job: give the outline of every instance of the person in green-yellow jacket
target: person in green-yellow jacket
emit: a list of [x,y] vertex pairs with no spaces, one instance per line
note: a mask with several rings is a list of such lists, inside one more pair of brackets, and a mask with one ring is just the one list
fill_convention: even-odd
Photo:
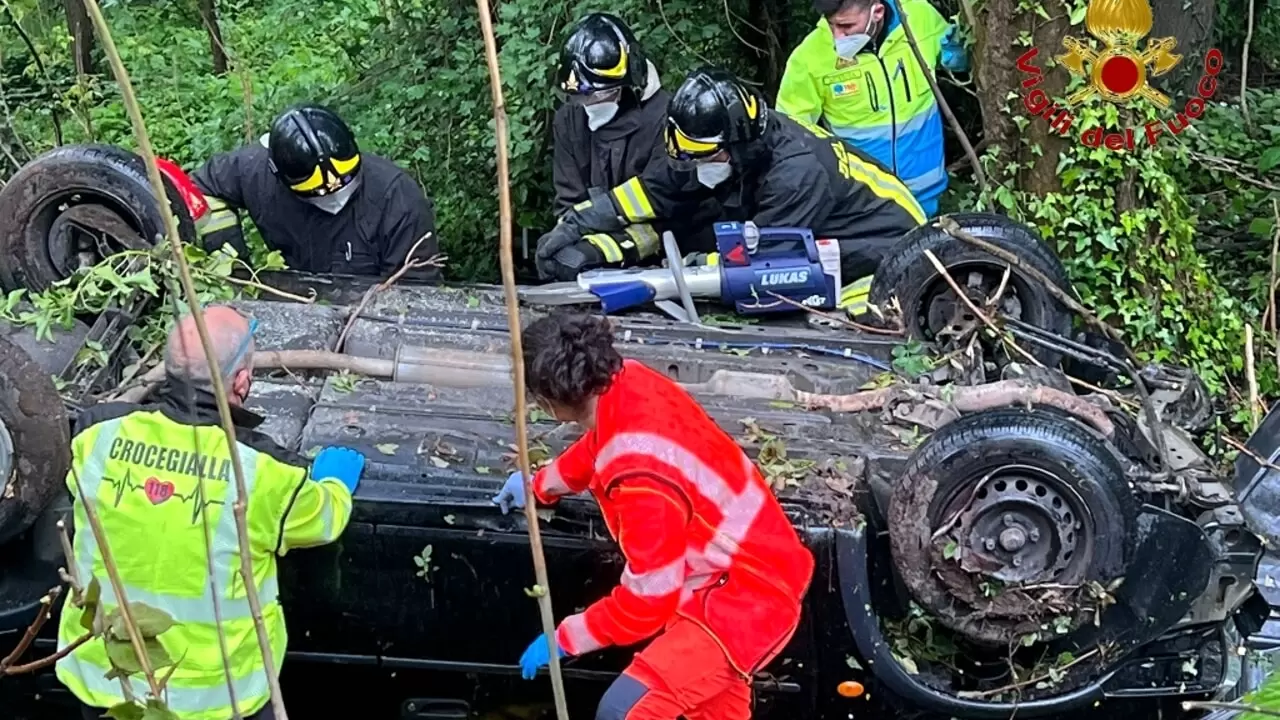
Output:
[[927,0],[814,0],[814,9],[823,17],[789,57],[777,98],[777,110],[798,120],[822,125],[881,162],[908,186],[928,216],[936,215],[939,197],[948,185],[941,114],[926,77],[909,44],[900,19],[904,12],[925,61],[956,71],[968,70],[966,50],[955,38],[955,30]]
[[[107,403],[90,408],[77,419],[72,442],[72,468],[66,481],[74,497],[74,552],[75,573],[84,585],[98,580],[102,613],[109,613],[119,606],[75,484],[77,480],[98,515],[129,604],[142,603],[167,613],[176,623],[157,638],[175,664],[165,692],[168,707],[182,720],[272,719],[266,667],[257,642],[240,568],[240,551],[249,552],[277,672],[286,652],[286,627],[278,598],[276,557],[291,550],[334,542],[346,527],[365,458],[347,448],[324,448],[313,462],[281,448],[255,429],[263,419],[242,406],[250,390],[253,362],[253,324],[229,307],[211,307],[204,312],[237,430],[235,447],[229,449],[211,388],[211,373],[191,316],[182,317],[169,337],[165,356],[166,380],[152,404]],[[120,680],[106,678],[111,668],[103,641],[87,642],[57,663],[56,676],[80,701],[84,718],[96,718],[124,700]],[[231,465],[231,452],[238,454],[246,485],[249,548],[240,546],[232,507],[240,497]],[[65,648],[84,634],[80,610],[67,606],[61,616],[58,647]],[[232,707],[214,613],[213,593],[217,594],[238,711]],[[135,698],[149,696],[146,680],[136,674],[129,679]],[[204,513],[207,520],[214,577],[208,577]]]

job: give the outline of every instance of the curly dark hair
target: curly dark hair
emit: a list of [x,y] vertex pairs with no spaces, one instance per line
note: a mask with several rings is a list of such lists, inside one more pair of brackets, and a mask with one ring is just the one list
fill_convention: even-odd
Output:
[[613,346],[613,331],[607,319],[586,314],[558,313],[536,320],[525,327],[522,332],[524,366],[528,391],[535,396],[567,407],[578,408],[592,396],[603,392],[610,385],[612,378],[622,367],[622,357]]

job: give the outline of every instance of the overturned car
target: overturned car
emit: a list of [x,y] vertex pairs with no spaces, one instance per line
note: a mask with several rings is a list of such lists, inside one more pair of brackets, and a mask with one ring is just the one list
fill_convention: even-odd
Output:
[[[786,650],[756,679],[756,718],[845,717],[860,713],[906,712],[962,718],[1039,717],[1089,712],[1151,716],[1184,700],[1235,696],[1257,685],[1280,632],[1279,560],[1266,551],[1280,527],[1280,414],[1270,414],[1227,474],[1200,449],[1213,413],[1202,384],[1187,370],[1140,364],[1121,345],[1073,317],[1068,286],[1060,264],[1029,230],[1004,218],[972,213],[909,234],[871,283],[870,296],[902,331],[802,310],[760,318],[729,318],[692,303],[698,324],[639,308],[615,317],[619,350],[679,380],[757,461],[818,563],[801,627]],[[337,545],[290,555],[280,563],[291,645],[282,677],[290,709],[323,713],[333,701],[310,690],[331,682],[358,689],[365,717],[535,717],[549,707],[547,685],[520,681],[515,660],[538,624],[524,517],[500,515],[490,501],[514,461],[507,327],[501,289],[488,286],[371,288],[373,278],[313,278],[286,272],[258,278],[267,285],[325,302],[243,299],[237,306],[258,321],[258,375],[249,404],[276,442],[300,452],[332,444],[358,448],[370,458],[350,527]],[[0,351],[0,655],[17,645],[63,564],[56,521],[69,514],[64,490],[68,419],[51,374],[72,409],[116,389],[126,328],[149,300],[83,319],[49,343],[12,324]],[[38,158],[0,191],[0,281],[6,289],[46,287],[123,249],[147,249],[161,225],[138,158],[111,148],[67,147]],[[583,498],[540,513],[556,615],[568,615],[609,591],[623,568],[592,501]],[[0,678],[0,705],[21,719],[74,717],[72,702],[49,672]],[[630,653],[616,650],[565,664],[572,717],[586,717]],[[531,415],[533,459],[544,463],[574,439],[572,428]],[[167,170],[171,202],[187,240],[200,203],[175,167]],[[88,344],[112,356],[90,373],[83,362]],[[545,312],[546,293],[528,292],[528,316]],[[32,658],[52,653],[54,641],[48,630],[35,642]],[[122,391],[131,399],[145,398],[146,383]]]

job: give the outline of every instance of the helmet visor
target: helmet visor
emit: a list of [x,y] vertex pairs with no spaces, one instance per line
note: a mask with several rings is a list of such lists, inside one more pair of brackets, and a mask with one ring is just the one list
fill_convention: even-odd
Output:
[[684,163],[694,162],[707,159],[717,154],[725,147],[719,138],[709,138],[703,139],[693,138],[687,135],[673,122],[669,120],[666,130],[666,142],[668,155],[673,160]]

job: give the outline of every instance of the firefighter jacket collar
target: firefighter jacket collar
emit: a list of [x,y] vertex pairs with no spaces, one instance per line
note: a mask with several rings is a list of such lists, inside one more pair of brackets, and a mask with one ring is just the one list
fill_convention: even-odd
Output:
[[[184,380],[167,374],[165,380],[157,393],[157,401],[168,416],[185,424],[200,425],[217,425],[220,421],[215,395],[210,390],[196,386]],[[264,422],[264,418],[260,415],[237,405],[231,404],[230,413],[233,424],[238,428],[253,430]]]

